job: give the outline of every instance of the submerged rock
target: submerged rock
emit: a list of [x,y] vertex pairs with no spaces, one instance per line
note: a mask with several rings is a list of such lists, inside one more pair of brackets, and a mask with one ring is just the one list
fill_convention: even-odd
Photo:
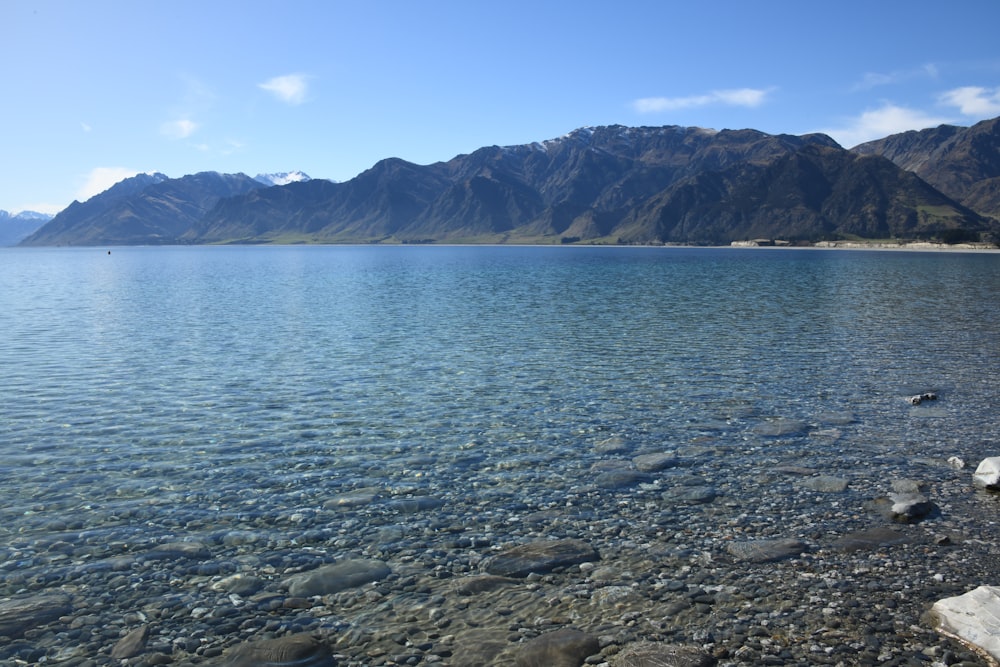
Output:
[[826,493],[836,493],[843,492],[848,487],[848,480],[841,477],[826,475],[819,475],[821,476],[813,477],[805,480],[800,484],[804,487],[817,492]]
[[226,667],[279,667],[283,666],[294,667],[336,667],[330,648],[309,634],[297,634],[271,639],[247,642],[236,646],[227,656]]
[[588,657],[601,651],[598,638],[578,630],[566,628],[541,635],[529,641],[518,651],[516,661],[517,667],[580,667]]
[[1000,490],[1000,457],[990,457],[983,460],[979,465],[973,475],[973,482],[976,487],[991,490]]
[[715,659],[696,647],[679,646],[647,641],[629,644],[612,659],[610,663],[612,667],[710,667],[716,663]]
[[646,472],[656,472],[675,467],[680,463],[677,457],[673,452],[662,452],[658,453],[650,453],[637,456],[632,459],[632,463],[639,471]]
[[879,527],[860,531],[852,532],[841,537],[834,541],[833,546],[838,549],[848,552],[873,549],[889,546],[901,545],[911,541],[909,537],[897,530],[885,527]]
[[661,494],[661,498],[669,504],[676,505],[704,504],[712,502],[718,495],[714,487],[707,485],[699,485],[695,486],[681,486],[670,489]]
[[258,577],[241,573],[237,573],[212,584],[211,588],[214,590],[223,591],[246,597],[258,592],[264,587],[266,582]]
[[752,428],[752,432],[757,435],[769,437],[773,437],[799,435],[806,433],[810,426],[805,422],[800,420],[785,418],[779,418],[758,424]]
[[31,597],[16,599],[0,602],[0,635],[14,638],[22,636],[26,631],[48,623],[70,613],[72,609],[69,596],[60,594],[44,594]]
[[769,540],[755,540],[730,543],[727,548],[730,554],[739,560],[759,563],[772,562],[797,556],[808,550],[808,545],[800,540],[792,539],[771,539]]
[[142,653],[145,649],[149,633],[149,625],[143,625],[128,634],[118,641],[111,652],[111,656],[112,660],[120,660],[134,657]]
[[595,484],[602,489],[612,490],[630,487],[643,483],[648,483],[653,480],[648,474],[640,471],[624,468],[620,468],[604,472],[597,476],[595,480]]
[[142,559],[147,561],[162,560],[175,560],[182,559],[205,560],[211,558],[211,553],[207,546],[201,542],[193,541],[181,541],[157,545],[141,555]]
[[486,573],[509,577],[524,577],[532,573],[543,574],[560,567],[600,560],[598,552],[586,542],[574,539],[562,539],[560,540],[543,540],[520,545],[509,548],[488,559],[485,564]]
[[457,593],[464,595],[469,595],[492,591],[502,587],[519,583],[519,580],[515,578],[492,575],[475,575],[477,576],[466,577],[457,581],[454,588]]
[[939,632],[964,644],[988,657],[995,665],[1000,659],[1000,586],[981,586],[960,596],[942,599],[932,605],[931,614]]
[[391,573],[390,568],[382,561],[362,559],[351,559],[320,567],[315,570],[291,576],[285,580],[284,584],[292,596],[303,597],[331,594],[385,578]]

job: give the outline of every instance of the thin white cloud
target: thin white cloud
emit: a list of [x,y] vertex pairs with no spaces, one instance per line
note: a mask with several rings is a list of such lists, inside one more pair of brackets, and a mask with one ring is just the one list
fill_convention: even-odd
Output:
[[924,129],[951,122],[950,118],[934,116],[921,111],[898,106],[886,102],[881,108],[866,111],[839,127],[819,130],[833,138],[844,147],[849,148],[868,141],[883,138],[889,135],[907,131]]
[[184,118],[167,122],[162,124],[159,131],[165,136],[172,139],[185,139],[189,137],[198,129],[199,125],[187,118]]
[[279,100],[292,105],[302,104],[306,99],[308,91],[308,76],[301,74],[290,74],[272,78],[265,82],[258,84],[259,88],[268,92]]
[[90,125],[84,122],[80,123],[82,131],[86,133],[87,133],[91,132],[92,128]]
[[641,98],[633,101],[632,106],[638,113],[655,113],[675,110],[696,108],[715,105],[751,107],[757,107],[764,103],[770,91],[761,89],[745,88],[738,89],[716,90],[705,94],[683,97],[659,97]]
[[1000,114],[1000,87],[992,89],[975,86],[968,86],[947,91],[940,96],[939,101],[944,105],[957,107],[963,115],[981,118],[991,117]]
[[853,86],[852,90],[856,92],[870,90],[877,87],[902,83],[915,79],[938,79],[938,68],[932,62],[919,67],[903,70],[896,70],[888,73],[880,72],[867,72],[863,75],[862,80]]
[[137,175],[140,171],[119,167],[98,167],[93,169],[86,175],[84,184],[76,191],[75,198],[79,201],[84,201],[106,190],[117,183],[125,179]]

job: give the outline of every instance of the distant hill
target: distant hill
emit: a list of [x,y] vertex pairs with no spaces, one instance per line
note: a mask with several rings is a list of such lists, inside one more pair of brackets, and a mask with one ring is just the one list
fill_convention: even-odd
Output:
[[[277,174],[262,180],[288,183],[272,187],[243,175],[201,174],[170,180],[161,174],[128,179],[83,204],[75,203],[24,242],[28,244],[201,243],[431,243],[435,242],[554,243],[722,244],[753,238],[779,238],[794,242],[861,238],[959,241],[1000,238],[1000,223],[984,215],[972,194],[1000,175],[984,156],[975,172],[937,181],[949,185],[947,191],[915,168],[918,161],[896,161],[908,151],[890,142],[883,148],[866,144],[849,152],[824,135],[774,135],[752,130],[706,130],[701,128],[608,126],[578,129],[562,137],[526,145],[485,147],[447,161],[422,166],[391,157],[343,183]],[[937,176],[959,171],[959,152],[941,148],[966,132],[959,128],[921,137],[925,158],[918,166]]]
[[969,128],[944,125],[932,129],[906,132],[863,144],[852,149],[855,153],[867,155],[880,155],[889,159],[899,166],[916,174],[943,193],[982,214],[1000,220],[1000,118],[980,122]]
[[11,246],[16,245],[47,223],[54,216],[32,211],[22,211],[13,216],[7,211],[0,210],[0,246]]
[[165,244],[174,243],[220,199],[231,197],[266,186],[244,174],[226,175],[213,172],[204,172],[172,180],[163,174],[140,174],[124,180],[83,203],[74,202],[36,232],[22,241],[22,245],[98,245]]

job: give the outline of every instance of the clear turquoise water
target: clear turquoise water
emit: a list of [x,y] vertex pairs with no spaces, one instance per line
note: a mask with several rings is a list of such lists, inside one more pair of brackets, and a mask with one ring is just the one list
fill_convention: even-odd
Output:
[[[792,463],[850,476],[876,464],[890,472],[915,457],[963,456],[972,463],[997,451],[1000,254],[741,249],[466,247],[180,247],[93,249],[2,249],[0,255],[0,528],[11,564],[33,544],[73,532],[95,542],[148,543],[197,538],[216,545],[228,531],[253,528],[261,540],[280,542],[304,527],[336,532],[313,521],[328,498],[358,488],[376,486],[389,495],[431,495],[448,501],[439,511],[455,522],[482,511],[545,509],[590,484],[599,442],[621,437],[633,453],[710,445],[728,469]],[[799,420],[807,430],[774,439],[760,429],[777,419]],[[903,398],[924,391],[938,392],[940,400],[912,408]]]

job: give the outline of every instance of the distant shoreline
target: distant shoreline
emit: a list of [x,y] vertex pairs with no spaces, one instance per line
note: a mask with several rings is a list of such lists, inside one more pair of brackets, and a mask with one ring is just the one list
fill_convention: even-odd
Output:
[[729,247],[742,248],[808,249],[882,250],[895,251],[924,251],[947,252],[1000,252],[1000,247],[991,244],[975,243],[969,243],[949,244],[917,241],[911,242],[876,242],[854,241],[823,241],[805,245],[796,245],[773,242],[769,243],[750,242],[733,242]]

